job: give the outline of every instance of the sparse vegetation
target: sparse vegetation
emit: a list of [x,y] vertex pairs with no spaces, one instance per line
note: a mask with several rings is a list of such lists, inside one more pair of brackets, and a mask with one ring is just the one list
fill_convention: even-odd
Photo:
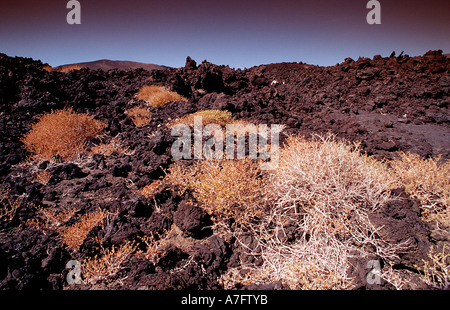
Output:
[[58,67],[55,69],[54,67],[53,70],[56,71],[65,73],[74,70],[79,70],[86,67],[76,64],[72,64],[74,65],[67,65]]
[[80,217],[78,222],[77,222],[71,226],[64,228],[60,230],[60,234],[62,238],[64,244],[77,251],[84,241],[91,230],[98,225],[103,223],[103,220],[107,217],[107,212],[103,210],[99,210],[92,213],[86,214]]
[[94,285],[99,282],[104,282],[109,279],[112,279],[121,269],[125,260],[135,251],[137,246],[135,242],[129,241],[118,247],[113,246],[109,249],[101,248],[101,255],[97,255],[93,258],[87,258],[82,265],[82,272],[84,280],[87,284]]
[[111,139],[109,143],[101,143],[92,147],[90,151],[91,156],[92,155],[99,154],[106,156],[110,156],[115,153],[120,154],[124,154],[128,151],[128,147],[123,147],[121,142],[119,138],[116,137]]
[[[264,65],[241,70],[187,59],[185,67],[156,70],[83,70],[61,73],[39,61],[0,54],[1,127],[3,131],[0,150],[0,288],[5,290],[60,289],[245,289],[345,290],[352,289],[449,289],[450,189],[446,116],[448,99],[445,82],[450,60],[436,51],[423,57],[408,56],[349,59],[335,66],[324,67],[293,63]],[[202,118],[203,130],[192,130],[196,116]],[[189,102],[171,101],[182,98],[179,94],[189,94]],[[336,135],[313,135],[328,130]],[[175,130],[175,124],[188,124]],[[278,137],[282,144],[278,155]]]
[[0,188],[0,220],[3,221],[11,221],[14,217],[18,209],[22,206],[24,198],[24,196],[20,196],[15,198],[11,197],[11,193],[10,195],[11,190],[9,189]]
[[423,266],[421,267],[415,266],[422,271],[422,276],[424,280],[430,287],[438,289],[450,289],[450,253],[448,245],[444,244],[442,247],[441,251],[437,251],[433,245],[428,254],[428,260],[423,260]]
[[40,116],[37,123],[33,124],[31,130],[22,140],[26,148],[29,152],[33,153],[41,160],[71,160],[84,151],[86,142],[100,134],[107,124],[101,121],[95,119],[87,114],[74,112],[71,108],[61,110],[53,111]]
[[156,265],[164,254],[164,240],[160,234],[156,233],[151,233],[148,235],[146,235],[140,238],[144,244],[145,244],[146,248],[145,252],[140,253],[148,260],[153,264]]
[[45,233],[52,231],[60,231],[64,225],[68,222],[75,213],[77,211],[76,208],[59,209],[51,208],[44,208],[40,206],[36,207],[37,212],[36,217],[32,219],[27,219],[26,225],[32,226],[36,227],[40,229]]
[[163,184],[164,183],[160,180],[156,180],[150,184],[146,185],[143,189],[134,191],[142,195],[147,198],[153,198],[158,191],[159,190],[160,190]]
[[187,101],[187,99],[175,92],[167,90],[164,86],[151,85],[146,85],[140,88],[136,97],[147,102],[151,107],[157,107],[162,106],[170,102],[179,101]]
[[50,172],[43,170],[45,171],[40,171],[36,173],[34,180],[39,183],[43,185],[47,185],[47,184],[50,180],[52,176]]
[[190,167],[175,164],[169,168],[169,173],[164,180],[178,187],[181,194],[188,190],[192,191],[195,198],[209,214],[213,216],[216,222],[225,222],[232,220],[243,226],[248,226],[253,219],[261,216],[264,210],[263,205],[260,203],[265,191],[266,181],[261,173],[258,163],[247,159],[243,160],[213,160],[196,162]]
[[86,67],[77,64],[60,66],[56,67],[55,68],[47,64],[45,64],[42,69],[48,72],[52,72],[53,71],[65,73],[74,70],[79,70]]
[[202,117],[202,122],[203,126],[213,123],[213,124],[217,124],[221,126],[225,126],[227,124],[231,124],[233,121],[231,112],[227,111],[219,110],[204,110],[189,114],[188,114],[178,119],[176,119],[168,123],[167,126],[170,128],[178,124],[186,124],[192,127],[194,126],[194,119],[197,115]]
[[450,161],[440,163],[440,158],[435,158],[421,159],[418,154],[408,153],[399,153],[400,159],[391,161],[390,163],[400,184],[412,198],[418,199],[421,203],[425,220],[432,221],[450,228]]
[[135,107],[127,111],[128,116],[131,118],[136,127],[142,127],[148,125],[151,120],[152,113],[146,108],[140,107]]

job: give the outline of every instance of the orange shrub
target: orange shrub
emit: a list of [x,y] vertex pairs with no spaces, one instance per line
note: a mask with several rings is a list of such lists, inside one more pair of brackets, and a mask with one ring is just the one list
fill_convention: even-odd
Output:
[[146,185],[143,189],[134,191],[142,195],[147,198],[153,198],[158,191],[159,190],[160,190],[163,184],[164,183],[160,180],[156,180],[150,184]]
[[53,69],[59,72],[63,72],[64,73],[68,72],[72,70],[79,70],[86,67],[84,67],[80,65],[75,64],[71,65],[61,66],[56,69]]
[[197,112],[186,115],[180,118],[174,120],[168,123],[167,127],[171,128],[178,124],[186,124],[192,127],[194,126],[194,119],[197,115],[202,117],[202,125],[204,126],[210,124],[217,124],[221,126],[228,124],[234,123],[231,112],[224,110],[225,111],[219,110],[202,110]]
[[170,102],[179,101],[187,101],[187,99],[177,93],[172,91],[168,91],[165,87],[161,86],[151,85],[145,85],[138,90],[137,98],[146,101],[151,107],[155,107],[162,106]]
[[107,217],[107,212],[103,210],[100,210],[93,213],[82,216],[78,222],[66,228],[60,230],[60,234],[62,238],[63,243],[77,251],[84,241],[91,230],[99,224],[104,222],[102,221]]
[[138,127],[142,127],[146,125],[150,122],[152,114],[147,108],[137,107],[135,107],[127,111],[128,116],[132,119],[133,123]]
[[122,142],[117,137],[110,139],[112,140],[108,143],[101,143],[92,147],[89,153],[91,155],[100,154],[106,156],[110,156],[115,153],[120,154],[124,154],[128,151],[128,147],[126,147],[122,146]]
[[4,220],[8,221],[12,220],[15,215],[17,210],[19,209],[23,202],[23,196],[19,196],[18,198],[12,198],[10,194],[11,190],[9,189],[4,189],[0,188],[0,221]]
[[70,160],[80,153],[84,151],[85,143],[89,140],[100,134],[107,124],[101,121],[95,119],[87,114],[74,112],[70,109],[64,109],[44,114],[39,118],[38,122],[32,125],[32,129],[22,140],[27,150],[32,153],[36,154],[38,158],[45,160],[51,160],[58,156],[63,160]]
[[137,245],[135,242],[127,241],[126,243],[118,247],[113,245],[111,249],[106,249],[102,247],[101,252],[101,256],[97,255],[92,258],[86,258],[82,265],[84,279],[87,284],[93,285],[99,282],[106,282],[112,279],[123,268],[123,264],[131,254],[135,252]]

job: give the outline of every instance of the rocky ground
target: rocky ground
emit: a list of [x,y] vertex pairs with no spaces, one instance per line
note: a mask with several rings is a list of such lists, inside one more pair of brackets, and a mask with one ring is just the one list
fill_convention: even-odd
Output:
[[[133,255],[123,264],[124,268],[107,284],[99,284],[99,288],[148,289],[220,289],[219,275],[246,259],[245,249],[231,239],[221,238],[211,228],[211,218],[199,208],[191,205],[171,190],[163,189],[153,198],[146,198],[136,192],[164,175],[164,170],[173,162],[170,149],[174,139],[164,124],[180,116],[205,109],[229,110],[235,118],[257,123],[286,125],[282,138],[291,133],[310,134],[331,131],[341,138],[360,142],[364,151],[379,158],[393,159],[397,151],[409,151],[428,157],[441,154],[444,161],[450,159],[450,115],[449,110],[450,60],[439,51],[431,51],[420,57],[399,56],[350,59],[331,67],[322,67],[299,63],[284,63],[264,65],[243,70],[215,65],[205,61],[198,65],[188,57],[185,67],[150,72],[142,69],[109,71],[82,69],[64,73],[44,70],[40,61],[0,54],[0,183],[12,199],[23,199],[13,216],[0,222],[0,289],[40,289],[93,288],[85,283],[68,287],[66,263],[72,259],[81,261],[98,253],[100,247],[110,248],[149,234],[164,235],[167,241],[157,263]],[[63,163],[27,163],[28,154],[20,141],[41,113],[72,106],[74,111],[88,113],[108,124],[101,142],[119,141],[122,149],[107,156],[98,154]],[[420,219],[418,203],[406,197],[402,202],[393,203],[383,210],[392,221],[385,224],[397,240],[415,238],[415,250],[404,255],[396,268],[416,273],[415,264],[421,261],[432,244],[448,241],[449,235],[434,235],[430,226]],[[76,207],[74,215],[65,225],[73,223],[78,217],[101,208],[109,212],[107,224],[94,228],[76,252],[64,244],[56,229],[46,229],[29,223],[39,215],[39,208],[65,210]],[[125,113],[130,107],[146,105],[134,97],[141,85],[163,85],[187,98],[189,102],[176,102],[152,109],[152,119],[147,126],[137,128]],[[51,175],[46,185],[36,182],[36,172],[45,170]],[[409,288],[427,288],[424,283],[416,282]],[[368,288],[363,281],[356,288]],[[377,288],[393,288],[388,283]],[[274,283],[263,288],[277,288]]]

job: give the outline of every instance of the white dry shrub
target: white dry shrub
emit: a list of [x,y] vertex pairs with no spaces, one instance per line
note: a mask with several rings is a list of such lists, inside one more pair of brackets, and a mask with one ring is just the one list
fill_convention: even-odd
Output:
[[[226,288],[232,288],[236,283],[247,284],[260,284],[279,281],[293,289],[344,289],[352,286],[352,281],[348,274],[352,257],[364,257],[371,254],[387,261],[393,261],[398,258],[397,253],[407,248],[407,244],[391,244],[383,239],[378,232],[381,228],[371,223],[369,215],[391,199],[390,190],[395,181],[383,163],[361,153],[357,144],[337,140],[332,134],[309,141],[298,137],[289,137],[287,143],[280,151],[278,168],[271,172],[266,198],[271,210],[266,219],[253,229],[260,244],[258,252],[264,262],[259,266],[240,266],[241,270],[232,270],[222,279]],[[285,229],[295,227],[295,237],[290,240]],[[241,272],[245,267],[246,275]]]

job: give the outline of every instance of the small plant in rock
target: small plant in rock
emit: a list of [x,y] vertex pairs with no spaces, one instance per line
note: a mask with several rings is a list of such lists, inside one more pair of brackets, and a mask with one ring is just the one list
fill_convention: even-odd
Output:
[[127,111],[127,115],[131,118],[136,127],[142,127],[147,125],[150,123],[152,114],[147,108],[139,107],[134,107]]
[[157,107],[162,106],[170,102],[179,101],[187,101],[187,99],[175,92],[167,90],[164,86],[150,85],[145,85],[139,89],[138,93],[136,97],[147,102],[151,107]]
[[107,215],[107,211],[102,210],[98,210],[98,211],[81,216],[78,222],[66,228],[60,229],[60,234],[62,238],[64,244],[77,251],[84,241],[91,230],[98,225],[102,224]]
[[148,235],[146,235],[140,238],[145,245],[146,249],[145,252],[140,253],[145,257],[145,258],[155,265],[159,262],[160,258],[165,254],[164,247],[164,243],[161,235],[157,233],[151,233]]
[[101,248],[101,253],[92,258],[87,258],[82,265],[82,272],[84,280],[87,284],[93,285],[99,282],[104,282],[113,279],[122,268],[125,261],[137,248],[137,244],[133,241],[128,241],[118,247],[113,246],[109,249]]
[[430,221],[434,221],[439,224],[450,228],[450,160],[440,164],[440,157],[435,158],[421,159],[418,154],[406,153],[401,152],[399,159],[391,161],[390,164],[400,184],[412,198],[418,199],[421,203],[423,212],[423,219]]
[[51,208],[45,208],[38,206],[36,208],[37,212],[36,217],[31,219],[27,220],[26,225],[36,227],[40,229],[45,233],[49,231],[57,231],[61,229],[64,224],[66,224],[75,213],[77,211],[76,208],[59,209]]
[[4,189],[0,188],[0,220],[11,221],[14,217],[18,209],[23,205],[24,197],[25,196],[20,196],[16,198],[13,198],[11,194],[10,195],[11,191],[10,189]]
[[163,182],[161,180],[157,180],[145,186],[145,187],[140,190],[135,190],[135,192],[140,194],[147,198],[154,198],[154,197],[162,187],[163,186]]
[[194,119],[197,115],[202,117],[202,125],[205,126],[209,124],[217,124],[221,126],[225,126],[227,124],[231,124],[233,121],[231,112],[227,111],[219,110],[203,110],[194,113],[188,114],[180,118],[174,120],[167,124],[168,127],[171,128],[178,124],[186,124],[192,127],[194,126]]
[[181,195],[187,190],[191,191],[196,199],[208,213],[212,215],[216,222],[226,222],[232,220],[241,226],[248,226],[252,219],[259,217],[264,212],[264,206],[261,199],[264,195],[266,185],[266,181],[262,174],[258,163],[249,159],[243,160],[210,160],[197,162],[193,165],[189,167],[175,164],[169,168],[169,172],[165,179],[168,182],[178,187]]
[[450,250],[447,244],[443,244],[441,251],[437,250],[432,246],[428,254],[428,260],[423,260],[423,266],[421,267],[416,266],[422,273],[422,277],[427,284],[431,287],[439,289],[450,289]]

